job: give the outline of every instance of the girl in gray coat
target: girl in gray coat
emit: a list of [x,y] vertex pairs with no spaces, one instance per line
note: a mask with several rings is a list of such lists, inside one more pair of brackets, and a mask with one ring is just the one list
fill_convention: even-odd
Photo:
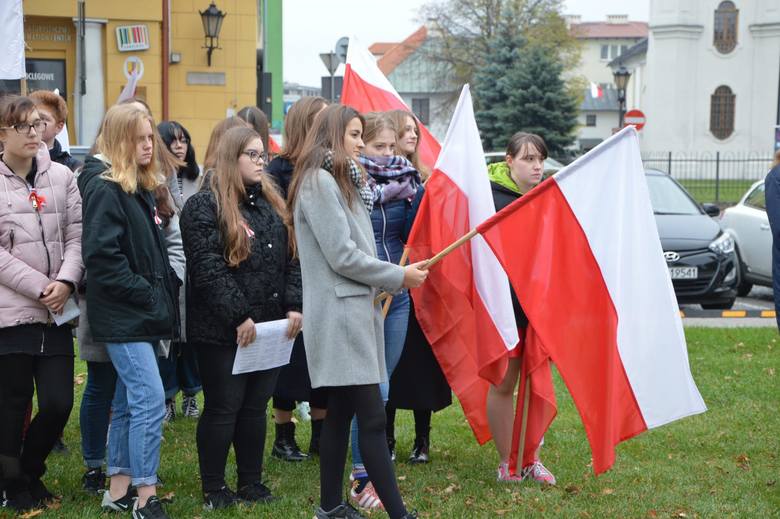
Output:
[[374,198],[357,160],[362,148],[363,119],[354,109],[341,105],[331,105],[318,115],[296,167],[289,193],[289,201],[293,213],[303,284],[303,312],[306,317],[307,342],[306,355],[313,387],[328,387],[328,413],[322,430],[320,474],[321,496],[316,518],[361,518],[360,514],[343,500],[342,482],[352,416],[356,415],[361,432],[360,447],[368,473],[390,517],[394,519],[417,516],[407,512],[399,492],[385,439],[385,414],[379,384],[387,381],[384,350],[383,321],[380,306],[373,302],[381,289],[392,292],[421,285],[428,273],[423,262],[403,267],[378,260],[370,214]]

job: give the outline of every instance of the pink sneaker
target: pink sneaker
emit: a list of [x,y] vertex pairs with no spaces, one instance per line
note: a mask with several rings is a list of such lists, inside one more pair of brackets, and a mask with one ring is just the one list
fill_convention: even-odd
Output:
[[556,480],[552,473],[543,465],[541,461],[537,460],[535,462],[524,467],[521,472],[522,479],[532,479],[539,483],[552,486],[556,485]]
[[354,482],[349,492],[350,500],[354,506],[367,510],[384,509],[383,505],[372,483],[368,481],[368,483],[361,492],[355,492],[358,482]]
[[524,479],[519,475],[510,473],[508,463],[500,463],[497,470],[497,481],[502,482],[520,483]]

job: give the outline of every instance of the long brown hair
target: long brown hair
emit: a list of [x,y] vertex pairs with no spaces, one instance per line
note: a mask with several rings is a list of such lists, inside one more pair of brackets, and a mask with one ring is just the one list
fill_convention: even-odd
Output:
[[313,125],[315,117],[328,103],[324,98],[316,96],[312,97],[307,97],[301,98],[291,106],[285,118],[284,135],[284,145],[279,156],[289,161],[294,165],[300,157],[305,141],[306,136]]
[[365,122],[362,116],[353,108],[339,104],[334,104],[327,107],[316,117],[313,125],[307,136],[299,159],[296,163],[288,195],[288,204],[292,214],[300,186],[304,180],[321,168],[328,151],[333,150],[333,164],[331,173],[335,180],[343,196],[350,207],[357,196],[356,190],[350,175],[350,155],[344,147],[344,140],[348,124],[355,118],[359,119],[364,128]]
[[415,127],[415,131],[418,137],[416,146],[414,152],[406,157],[414,166],[421,175],[423,180],[427,180],[431,173],[430,170],[419,160],[418,152],[421,140],[421,133],[418,120],[414,114],[408,111],[398,109],[387,112],[395,123],[396,129],[396,148],[401,154],[399,142],[405,132],[407,116],[413,120]]
[[[396,141],[398,136],[397,124],[394,119],[386,112],[369,112],[364,115],[365,122],[363,134],[363,140],[366,144],[376,139],[381,132],[388,129],[393,131],[396,136]],[[400,150],[396,149],[397,155]]]
[[229,117],[217,123],[212,130],[204,158],[203,168],[204,172],[214,168],[217,158],[219,148],[223,137],[229,129],[240,127],[246,127],[245,122],[237,117]]
[[269,130],[268,119],[266,115],[262,110],[255,106],[247,106],[238,111],[239,112],[235,115],[251,126],[260,136],[266,153],[270,151],[268,146],[269,140]]
[[104,156],[110,163],[110,167],[103,175],[105,179],[118,183],[125,192],[131,194],[135,193],[139,187],[148,191],[152,191],[160,184],[161,176],[158,170],[159,164],[158,154],[159,150],[158,142],[162,140],[155,139],[152,149],[152,159],[148,165],[139,165],[136,161],[136,137],[140,131],[144,122],[148,122],[151,126],[153,133],[157,135],[155,122],[148,113],[131,105],[125,104],[112,106],[105,115],[98,139],[95,146],[98,152]]
[[[181,167],[186,166],[185,162],[179,159],[171,152],[160,136],[156,126],[154,130],[155,141],[154,145],[157,152],[157,159],[159,162],[159,168],[167,180]],[[138,104],[144,107],[147,114],[151,117],[153,116],[150,106],[145,100],[139,97],[133,97],[120,101],[117,105],[129,105]]]
[[[249,257],[251,244],[245,228],[246,223],[241,214],[239,204],[247,199],[246,190],[242,180],[238,162],[246,146],[254,139],[261,139],[260,135],[252,129],[242,126],[227,130],[220,142],[210,186],[216,200],[220,233],[225,244],[224,257],[229,267],[236,267]],[[292,231],[286,205],[278,187],[267,173],[263,173],[261,181],[262,194],[286,226],[288,233],[288,247],[292,252]]]

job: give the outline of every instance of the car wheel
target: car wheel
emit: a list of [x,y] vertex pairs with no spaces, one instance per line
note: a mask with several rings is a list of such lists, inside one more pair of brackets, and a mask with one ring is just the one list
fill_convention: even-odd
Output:
[[735,302],[735,298],[725,302],[719,303],[701,304],[702,308],[706,310],[728,310],[732,308]]

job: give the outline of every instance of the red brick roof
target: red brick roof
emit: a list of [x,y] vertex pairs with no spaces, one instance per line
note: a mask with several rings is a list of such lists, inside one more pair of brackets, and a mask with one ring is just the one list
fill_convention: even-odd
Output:
[[[420,28],[400,43],[396,44],[384,53],[382,57],[377,62],[378,68],[387,76],[398,66],[402,63],[422,45],[427,37],[427,27],[421,26]],[[373,44],[371,48],[375,46],[380,44]]]
[[571,31],[577,38],[584,39],[617,38],[646,38],[648,35],[648,26],[647,22],[642,22],[630,21],[625,23],[589,22],[576,23],[571,25]]
[[369,47],[370,52],[375,55],[383,55],[390,49],[398,44],[397,42],[376,42]]

